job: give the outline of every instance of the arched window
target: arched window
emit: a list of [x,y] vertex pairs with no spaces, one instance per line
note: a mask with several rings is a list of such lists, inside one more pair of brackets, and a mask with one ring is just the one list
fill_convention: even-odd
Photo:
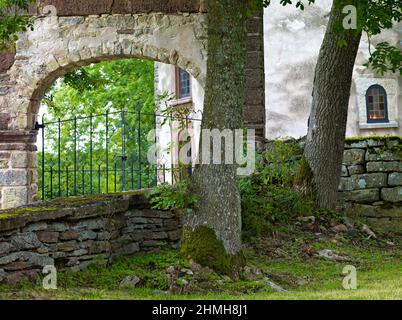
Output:
[[191,78],[190,74],[186,71],[179,68],[176,68],[176,84],[177,98],[179,99],[183,99],[190,98],[191,96]]
[[367,119],[367,123],[388,123],[389,121],[388,117],[387,98],[387,94],[385,89],[381,86],[376,84],[372,86],[367,90],[366,97]]

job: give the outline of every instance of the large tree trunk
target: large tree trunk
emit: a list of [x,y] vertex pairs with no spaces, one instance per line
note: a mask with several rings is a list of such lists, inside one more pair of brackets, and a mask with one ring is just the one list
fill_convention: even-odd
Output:
[[[183,252],[190,258],[203,265],[211,267],[223,273],[231,273],[239,262],[241,254],[241,204],[236,175],[236,165],[216,164],[199,164],[196,169],[190,183],[190,192],[196,195],[198,200],[194,208],[194,212],[186,217],[182,245]],[[208,13],[208,54],[206,87],[202,129],[238,129],[243,127],[243,109],[245,102],[245,76],[246,54],[246,6],[247,0],[206,0],[206,6]]]
[[[315,74],[313,100],[305,155],[313,172],[315,187],[319,205],[324,208],[333,209],[337,202],[344,145],[351,85],[354,66],[361,38],[361,32],[342,30],[342,7],[339,0],[334,0],[327,29],[320,52]],[[346,46],[339,45],[342,38],[348,42]]]

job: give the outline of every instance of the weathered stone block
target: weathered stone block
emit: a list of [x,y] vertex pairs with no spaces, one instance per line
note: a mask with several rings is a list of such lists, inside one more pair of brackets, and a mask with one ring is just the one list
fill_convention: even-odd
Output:
[[88,250],[84,249],[78,249],[80,250],[75,250],[72,254],[72,255],[77,257],[82,256],[88,254]]
[[54,264],[54,260],[48,256],[32,252],[14,252],[7,256],[0,258],[0,265],[6,265],[12,263],[16,261],[24,261],[28,262],[30,266],[38,266],[43,267],[47,265],[52,265]]
[[151,239],[157,240],[166,239],[168,238],[168,234],[165,232],[153,232],[151,236]]
[[350,149],[344,151],[343,162],[344,165],[348,165],[349,166],[353,165],[364,164],[365,162],[365,155],[366,151],[361,149]]
[[79,238],[80,234],[78,232],[70,231],[65,231],[60,234],[60,240],[66,241],[71,240],[77,240]]
[[11,244],[7,242],[0,242],[0,256],[10,253],[11,251],[15,249],[15,247]]
[[347,192],[342,193],[341,196],[345,201],[350,201],[358,203],[372,203],[380,200],[380,190],[378,189],[368,189],[364,190],[359,190]]
[[68,241],[70,242],[58,243],[57,248],[57,250],[59,250],[63,252],[68,252],[73,251],[79,249],[79,245],[78,245],[77,241]]
[[14,262],[4,266],[4,270],[9,271],[15,271],[27,269],[31,266],[30,265],[28,262],[24,261],[17,261],[19,262]]
[[111,249],[111,245],[109,242],[105,241],[95,241],[89,249],[89,254],[95,254],[109,252]]
[[17,250],[21,250],[32,249],[40,247],[42,245],[38,238],[36,234],[32,232],[28,232],[26,233],[21,233],[17,234],[11,238],[11,243]]
[[65,223],[52,223],[50,226],[49,224],[48,231],[55,231],[60,232],[67,231],[68,229],[68,225]]
[[23,233],[24,232],[40,231],[47,230],[48,226],[46,222],[38,222],[40,223],[35,223],[28,226],[23,229]]
[[103,219],[94,219],[90,220],[87,220],[79,222],[73,229],[76,231],[88,229],[91,230],[95,230],[104,228],[106,224],[106,221]]
[[402,202],[402,187],[397,187],[393,188],[383,188],[381,191],[381,197],[383,200],[395,203]]
[[356,141],[352,141],[346,140],[345,143],[345,149],[349,149],[358,148],[364,149],[367,148],[367,140]]
[[94,231],[90,230],[86,230],[88,231],[81,231],[79,234],[79,240],[82,241],[88,240],[92,240],[96,239],[97,235]]
[[[10,188],[0,188],[0,191],[2,191],[1,201],[2,203],[2,209],[13,209],[17,207],[20,207],[27,204],[30,194],[30,188],[26,187],[14,187]],[[25,224],[21,225],[24,226]]]
[[388,178],[388,184],[391,186],[402,186],[402,173],[391,173]]
[[34,167],[35,165],[36,157],[33,153],[29,152],[24,152],[16,151],[11,154],[11,167],[14,168],[27,168]]
[[10,187],[11,186],[23,186],[27,185],[28,182],[27,177],[27,172],[24,170],[8,170],[6,171],[0,171],[0,186]]
[[383,217],[390,218],[398,218],[402,219],[402,211],[400,206],[389,207],[389,206],[384,207],[380,206],[376,206],[364,204],[356,204],[352,207],[359,217],[364,217],[379,218]]
[[402,161],[402,154],[401,150],[383,150],[380,148],[369,148],[366,154],[366,160],[369,161]]
[[130,219],[130,222],[134,224],[147,224],[148,222],[149,221],[145,218],[138,217]]
[[365,173],[365,169],[363,165],[353,165],[348,167],[349,175],[354,175],[361,174]]
[[367,140],[367,143],[368,147],[376,147],[385,146],[385,141],[380,139],[371,139]]
[[387,173],[372,173],[370,174],[355,175],[349,178],[341,178],[340,190],[345,191],[349,191],[365,189],[379,188],[387,186]]
[[400,161],[394,161],[388,162],[381,161],[377,162],[368,162],[366,166],[367,170],[367,172],[402,172],[402,162]]
[[42,231],[37,233],[37,236],[40,241],[46,243],[57,243],[59,239],[59,234],[58,232]]

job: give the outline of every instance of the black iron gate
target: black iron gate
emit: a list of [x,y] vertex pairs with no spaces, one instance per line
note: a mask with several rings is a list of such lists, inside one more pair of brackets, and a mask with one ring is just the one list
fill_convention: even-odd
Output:
[[[183,173],[183,167],[170,161],[164,162],[160,153],[171,155],[175,151],[171,135],[169,150],[159,150],[155,157],[160,160],[156,163],[149,163],[147,157],[150,147],[157,144],[160,137],[156,134],[164,126],[169,125],[171,131],[175,122],[182,122],[186,129],[195,122],[202,120],[189,116],[183,118],[173,114],[160,114],[138,111],[131,111],[124,108],[118,111],[86,116],[55,120],[46,122],[44,115],[41,122],[34,127],[40,132],[40,150],[38,158],[38,195],[42,200],[80,195],[116,193],[152,187],[159,183],[169,181],[173,182],[181,180],[184,175],[191,174],[193,168],[191,162]],[[150,130],[154,130],[153,139],[149,139]]]

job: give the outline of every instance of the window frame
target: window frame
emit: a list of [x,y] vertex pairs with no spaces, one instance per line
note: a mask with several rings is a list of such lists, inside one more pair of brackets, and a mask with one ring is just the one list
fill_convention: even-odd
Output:
[[[389,119],[388,108],[388,100],[387,93],[386,89],[382,86],[378,84],[374,84],[369,87],[366,92],[366,113],[367,123],[390,123]],[[378,88],[382,94],[383,92],[384,97],[384,118],[382,119],[370,119],[369,114],[370,116],[370,112],[369,107],[370,107],[369,96],[369,91],[374,88]]]
[[[188,102],[192,101],[192,79],[191,74],[187,71],[176,66],[175,69],[175,81],[176,97],[177,101],[183,101]],[[190,85],[189,83],[190,88],[190,92],[188,97],[185,97],[181,98],[180,95],[180,70],[186,71],[189,75],[189,77]]]

